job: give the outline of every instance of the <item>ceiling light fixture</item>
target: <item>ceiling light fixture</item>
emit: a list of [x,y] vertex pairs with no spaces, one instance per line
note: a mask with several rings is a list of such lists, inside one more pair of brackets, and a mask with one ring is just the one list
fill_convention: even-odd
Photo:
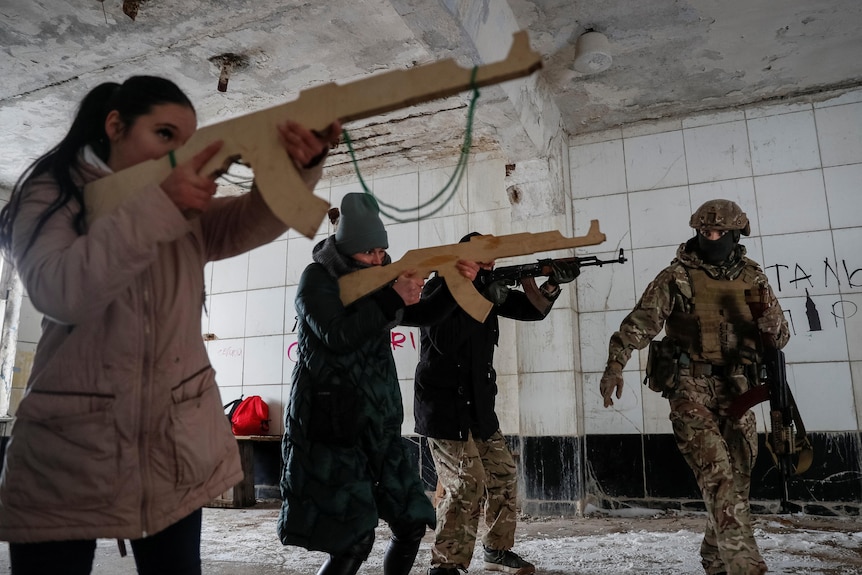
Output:
[[576,43],[574,64],[573,66],[576,71],[586,74],[591,74],[601,72],[606,70],[612,65],[612,58],[607,37],[603,34],[590,30],[579,37]]

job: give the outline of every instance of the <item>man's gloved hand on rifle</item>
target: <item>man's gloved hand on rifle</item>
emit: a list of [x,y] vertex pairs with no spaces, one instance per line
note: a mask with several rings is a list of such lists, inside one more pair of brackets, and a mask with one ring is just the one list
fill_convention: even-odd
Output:
[[543,283],[540,289],[544,296],[553,302],[560,294],[560,284],[572,282],[579,275],[581,267],[577,264],[569,264],[556,260],[549,260],[552,270],[548,277],[547,281]]
[[554,285],[569,283],[578,277],[580,272],[580,266],[576,263],[568,263],[557,260],[553,260],[551,265],[553,270],[548,277],[548,282]]
[[483,291],[483,295],[489,300],[496,305],[500,305],[506,301],[510,290],[510,286],[514,286],[517,282],[510,279],[502,279],[491,282]]

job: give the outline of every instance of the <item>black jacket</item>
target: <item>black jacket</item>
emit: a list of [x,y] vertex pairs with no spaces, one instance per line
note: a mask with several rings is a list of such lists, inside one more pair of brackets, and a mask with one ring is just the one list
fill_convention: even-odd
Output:
[[[420,330],[420,358],[416,370],[414,403],[415,431],[419,434],[437,439],[466,440],[470,431],[476,439],[486,440],[499,429],[499,421],[495,412],[495,398],[497,393],[496,374],[493,365],[494,347],[498,344],[499,330],[498,316],[519,320],[533,321],[543,319],[551,308],[540,312],[522,291],[512,290],[503,304],[494,306],[483,324],[478,322],[456,305],[441,321]],[[435,276],[425,284],[422,297],[454,301],[443,279]]]
[[[455,305],[449,300],[442,301],[443,307],[435,307],[436,298],[406,307],[392,287],[386,287],[345,307],[341,304],[338,277],[350,271],[351,259],[337,254],[332,235],[314,249],[315,261],[304,270],[296,294],[298,353],[285,420],[281,490],[283,502],[277,528],[282,543],[335,554],[343,553],[378,525],[378,519],[414,524],[424,523],[433,528],[436,516],[415,466],[411,462],[401,439],[403,404],[391,347],[390,328],[396,324],[415,325],[446,315]],[[332,404],[321,403],[320,390],[328,387]],[[337,395],[334,385],[349,392],[346,396]],[[331,436],[320,435],[320,430],[332,432]]]

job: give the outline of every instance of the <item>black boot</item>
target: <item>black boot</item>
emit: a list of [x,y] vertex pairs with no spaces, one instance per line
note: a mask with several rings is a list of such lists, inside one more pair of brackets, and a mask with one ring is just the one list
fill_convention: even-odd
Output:
[[365,559],[351,555],[343,555],[335,556],[331,555],[321,567],[316,575],[355,575]]
[[372,530],[358,542],[349,547],[346,552],[340,555],[330,555],[326,562],[322,566],[316,575],[355,575],[370,553],[374,540],[374,533]]
[[383,560],[383,575],[408,575],[416,558],[422,537],[426,528],[424,524],[417,524],[397,525],[391,524],[392,535]]

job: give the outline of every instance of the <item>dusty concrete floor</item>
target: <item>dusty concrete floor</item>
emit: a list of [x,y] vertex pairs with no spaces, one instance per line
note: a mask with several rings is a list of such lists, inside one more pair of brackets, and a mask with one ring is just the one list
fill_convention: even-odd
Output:
[[[628,517],[591,516],[580,518],[522,518],[518,528],[516,549],[535,563],[540,574],[548,575],[691,574],[701,573],[697,552],[705,519],[702,514],[646,513]],[[238,510],[205,508],[202,538],[203,573],[211,575],[313,575],[326,556],[322,554],[280,545],[275,535],[277,507],[260,504],[254,508]],[[756,536],[772,573],[816,575],[862,575],[862,517],[831,518],[811,516],[758,515],[755,519]],[[120,558],[115,541],[99,541],[93,575],[134,575],[133,557]],[[386,527],[379,527],[374,550],[359,575],[382,575],[381,559],[388,535]],[[412,575],[427,573],[431,532],[424,539]],[[9,573],[8,547],[0,547],[0,573]],[[481,563],[474,558],[470,572],[483,573]]]

